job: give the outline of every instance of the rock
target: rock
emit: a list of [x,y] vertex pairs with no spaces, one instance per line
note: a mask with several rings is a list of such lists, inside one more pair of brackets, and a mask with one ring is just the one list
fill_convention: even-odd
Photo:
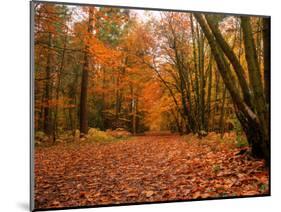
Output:
[[41,141],[44,137],[46,137],[45,133],[41,131],[37,131],[36,133],[35,131],[35,140]]
[[90,128],[88,131],[87,139],[91,140],[92,141],[105,141],[112,140],[113,138],[110,134],[109,132],[102,131],[97,128]]
[[206,131],[202,130],[201,129],[198,133],[198,137],[201,138],[207,136],[208,134]]
[[43,144],[39,141],[37,140],[36,140],[35,141],[35,146],[39,146]]
[[80,138],[80,131],[77,129],[76,128],[74,135],[74,142],[79,142]]
[[44,143],[51,141],[49,140],[51,139],[47,136],[43,137],[41,141]]
[[127,131],[123,128],[116,128],[115,131]]
[[61,139],[56,139],[55,143],[56,142],[57,143],[61,143],[65,142]]
[[109,131],[106,133],[116,138],[126,138],[132,135],[131,134],[131,133],[122,128],[118,128],[112,131]]
[[88,135],[91,136],[96,134],[99,130],[99,129],[94,128],[90,128],[88,131]]

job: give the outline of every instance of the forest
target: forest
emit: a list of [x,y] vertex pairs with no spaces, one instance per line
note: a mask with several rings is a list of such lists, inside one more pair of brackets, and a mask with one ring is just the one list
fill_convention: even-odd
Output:
[[110,7],[79,6],[48,3],[35,3],[33,8],[34,16],[34,88],[35,166],[35,204],[37,208],[48,208],[141,202],[152,202],[242,196],[265,195],[269,193],[268,173],[270,162],[270,17],[190,12],[160,11]]

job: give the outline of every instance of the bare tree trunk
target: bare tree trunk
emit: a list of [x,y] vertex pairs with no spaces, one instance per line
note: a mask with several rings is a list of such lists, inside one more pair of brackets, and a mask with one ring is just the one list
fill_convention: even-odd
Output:
[[[45,102],[44,109],[44,132],[48,135],[52,135],[52,117],[51,110],[49,102],[52,96],[51,91],[51,68],[51,52],[50,48],[48,48],[47,60],[46,73],[45,89],[44,104]],[[48,47],[50,47],[52,46],[52,35],[49,31],[48,36]]]
[[215,116],[216,118],[216,109],[218,106],[218,98],[219,88],[220,80],[220,76],[217,70],[215,72],[215,95],[213,107],[213,111],[212,115],[213,113],[212,122],[212,128],[214,129],[216,121]]
[[[249,17],[241,17],[241,24],[243,31],[244,45],[247,50],[245,53],[246,54],[246,58],[248,69],[250,82],[253,92],[254,100],[259,121],[259,123],[257,127],[261,134],[260,137],[259,142],[253,142],[253,148],[257,155],[263,157],[269,158],[269,131],[268,133],[269,127],[269,116],[267,107],[265,99],[260,69],[258,62],[258,58],[254,41]],[[260,145],[264,146],[264,148],[260,149]]]
[[264,92],[267,105],[267,106],[269,105],[270,97],[269,93],[270,91],[270,18],[263,18],[262,24],[263,26],[263,49],[264,67],[264,80],[263,78],[264,84]]
[[68,30],[66,30],[64,38],[64,40],[62,52],[61,61],[58,73],[58,79],[56,91],[56,105],[54,113],[54,126],[53,137],[54,141],[55,141],[58,134],[58,122],[57,118],[58,114],[58,106],[59,96],[61,85],[61,76],[64,68],[65,54],[67,42]]
[[205,130],[205,85],[204,66],[204,36],[202,32],[198,29],[198,47],[199,55],[198,59],[199,63],[199,90],[200,88],[199,97],[199,110],[200,130]]
[[119,118],[119,116],[121,108],[121,104],[120,91],[119,87],[120,81],[119,83],[120,79],[120,74],[119,72],[116,78],[116,85],[115,100],[115,117],[117,121]]
[[213,60],[211,55],[208,73],[209,74],[208,77],[208,84],[207,93],[208,91],[207,98],[207,111],[205,123],[206,123],[206,130],[209,131],[210,116],[211,108],[211,104],[212,88],[212,62]]
[[134,92],[134,88],[132,84],[130,84],[131,100],[131,105],[130,103],[131,109],[130,107],[131,111],[130,111],[131,113],[131,129],[134,136],[136,133],[136,101]]
[[227,90],[225,86],[224,85],[222,100],[221,112],[219,124],[220,128],[221,138],[223,137],[224,129],[224,120],[225,106],[226,94]]
[[261,47],[262,31],[262,18],[258,18],[257,23],[257,27],[256,31],[257,30],[255,38],[256,47],[257,55],[257,60],[260,68],[261,64]]
[[183,133],[180,122],[177,115],[176,114],[176,110],[175,112],[172,108],[171,111],[171,113],[175,121],[177,128],[178,131],[181,135]]
[[[198,120],[196,123],[196,132],[199,131],[200,131],[200,122],[201,124],[200,117],[200,102],[199,95],[200,97],[199,88],[199,69],[200,69],[199,65],[200,59],[199,60],[198,59],[200,57],[198,53],[198,57],[197,58],[196,46],[196,42],[194,25],[193,18],[192,14],[190,14],[191,27],[193,50],[193,58],[194,66],[195,80],[194,84],[195,96],[195,102],[196,120]],[[199,51],[199,47],[197,44],[198,49]],[[197,59],[198,61],[198,63],[197,64]],[[197,28],[198,30],[198,25]],[[198,42],[197,43],[198,45]]]
[[[88,43],[86,43],[85,48],[84,60],[81,85],[80,105],[80,129],[81,133],[86,134],[88,133],[88,109],[87,100],[88,88],[89,62],[90,58],[89,57],[89,48]],[[88,29],[88,33],[90,37],[91,35],[92,31],[93,33],[93,28],[92,24],[93,20],[93,8],[89,8],[89,12]]]
[[212,32],[215,37],[218,44],[221,49],[229,60],[233,67],[235,72],[238,79],[239,84],[242,90],[244,100],[249,107],[252,108],[251,101],[250,91],[246,80],[244,74],[245,72],[243,68],[235,54],[233,50],[224,39],[219,30],[217,26],[213,20],[211,15],[205,15],[206,19],[209,26]]
[[[260,73],[257,73],[258,69],[255,50],[253,40],[251,28],[248,17],[242,17],[241,22],[243,30],[244,40],[245,49],[247,49],[246,54],[246,58],[248,66],[251,84],[254,92],[254,99],[257,104],[256,111],[257,109],[257,114],[244,102],[237,88],[233,83],[235,80],[227,61],[223,53],[223,48],[225,54],[228,54],[223,43],[219,39],[215,39],[210,30],[211,26],[208,26],[202,15],[195,13],[195,16],[205,34],[206,38],[207,38],[225,85],[231,96],[233,102],[236,109],[236,114],[239,119],[242,126],[247,136],[248,140],[252,146],[252,152],[254,156],[264,158],[268,165],[269,159],[269,137],[267,133],[268,125],[264,124],[269,120],[265,118],[266,112],[265,107],[264,109],[263,95],[259,90],[263,88],[259,80]],[[246,99],[244,95],[245,101]]]

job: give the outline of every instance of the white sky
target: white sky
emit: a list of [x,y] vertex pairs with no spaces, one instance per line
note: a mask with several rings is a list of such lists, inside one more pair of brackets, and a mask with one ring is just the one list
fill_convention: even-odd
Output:
[[[131,14],[136,14],[139,20],[144,22],[148,21],[151,17],[158,19],[160,19],[160,11],[147,10],[135,9],[129,9],[129,10]],[[68,5],[69,8],[74,9],[75,7],[76,14],[74,16],[75,19],[78,20],[82,19],[83,16],[82,12],[83,13],[82,10],[79,9],[82,7],[78,6]],[[81,14],[78,13],[80,13],[81,11]]]
[[129,10],[133,12],[131,13],[136,13],[139,19],[143,21],[144,22],[145,22],[150,18],[148,17],[153,17],[157,19],[160,19],[160,11],[156,11],[144,10]]

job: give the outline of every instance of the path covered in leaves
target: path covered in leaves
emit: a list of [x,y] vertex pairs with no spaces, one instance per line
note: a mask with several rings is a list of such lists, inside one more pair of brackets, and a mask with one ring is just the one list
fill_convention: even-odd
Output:
[[146,136],[138,136],[128,140],[103,144],[91,143],[69,144],[60,144],[52,147],[36,148],[35,155],[35,190],[36,208],[47,208],[110,204],[144,202],[183,200],[202,198],[255,195],[268,194],[268,176],[263,161],[255,160],[247,154],[238,154],[240,150],[232,145],[228,145],[209,136],[200,140],[194,136],[182,137],[175,135],[164,135],[158,136],[148,135]]

